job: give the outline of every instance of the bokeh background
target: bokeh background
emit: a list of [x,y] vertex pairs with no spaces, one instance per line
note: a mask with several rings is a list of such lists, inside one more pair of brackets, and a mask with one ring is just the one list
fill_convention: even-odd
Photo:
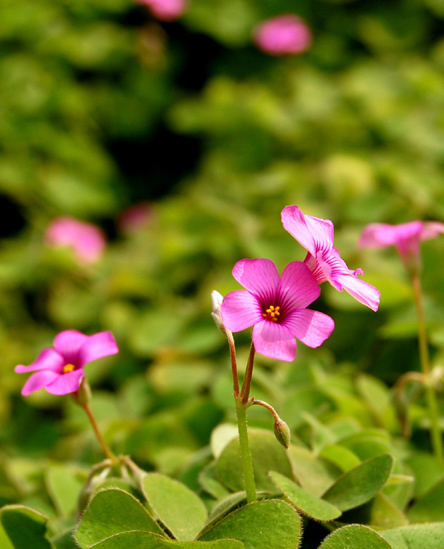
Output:
[[[160,21],[145,5],[126,0],[3,0],[0,4],[0,391],[1,497],[4,502],[26,500],[49,512],[48,496],[36,495],[45,460],[93,462],[101,458],[85,419],[67,397],[55,397],[42,390],[24,400],[19,394],[26,377],[13,373],[15,364],[29,364],[60,330],[74,328],[88,334],[112,329],[120,348],[120,355],[86,366],[94,394],[93,406],[109,442],[147,467],[176,473],[195,451],[207,444],[213,427],[233,414],[230,372],[225,340],[212,323],[210,294],[215,288],[223,294],[238,287],[230,272],[236,261],[245,257],[269,257],[282,270],[289,261],[304,259],[305,252],[282,227],[279,213],[287,204],[297,204],[305,213],[334,220],[336,245],[351,269],[364,268],[364,279],[381,289],[381,306],[377,314],[324,284],[315,308],[331,314],[337,329],[320,350],[300,347],[294,364],[286,365],[258,356],[254,393],[287,410],[294,430],[302,424],[301,407],[317,415],[336,409],[371,423],[368,407],[346,395],[354,375],[365,375],[389,388],[404,371],[419,370],[416,339],[416,319],[409,282],[394,250],[362,250],[356,245],[363,227],[370,222],[400,223],[416,219],[444,221],[444,1],[436,0],[191,0],[182,16],[173,21]],[[423,243],[423,281],[433,364],[442,363],[444,347],[444,242],[440,238]],[[311,48],[299,55],[273,56],[259,50],[252,41],[252,31],[261,21],[288,12],[303,18],[314,36]],[[44,236],[51,222],[66,215],[99,226],[107,239],[103,256],[91,265],[79,263],[70,249],[49,246]],[[253,410],[251,423],[271,427],[265,410]],[[237,336],[241,364],[247,354],[249,333]],[[128,213],[139,207],[137,221]]]

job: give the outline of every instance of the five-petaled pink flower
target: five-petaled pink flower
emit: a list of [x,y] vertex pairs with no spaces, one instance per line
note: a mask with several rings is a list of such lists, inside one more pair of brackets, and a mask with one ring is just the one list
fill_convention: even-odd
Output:
[[105,246],[105,236],[100,228],[90,223],[81,221],[70,217],[61,217],[54,220],[49,226],[46,232],[45,237],[47,244],[58,247],[71,247],[74,251],[76,260],[80,264],[91,264],[99,260],[103,253]]
[[318,218],[303,214],[295,204],[284,208],[281,214],[283,226],[308,252],[304,261],[310,269],[319,284],[327,281],[335,288],[340,291],[344,289],[357,300],[375,311],[379,308],[380,293],[375,287],[358,278],[357,275],[363,275],[363,269],[351,270],[342,259],[337,249],[333,246],[334,236],[334,227],[331,221]]
[[238,332],[253,326],[253,340],[256,351],[271,358],[291,362],[296,356],[296,338],[311,347],[318,347],[329,337],[334,328],[334,320],[320,312],[306,309],[320,294],[320,289],[313,275],[304,263],[295,261],[287,265],[281,277],[273,261],[266,259],[243,259],[234,265],[233,276],[247,290],[238,290],[231,292],[224,297],[220,310],[224,327],[233,332]]
[[54,340],[54,348],[45,348],[31,365],[27,366],[21,365],[16,366],[15,373],[22,373],[34,372],[24,385],[21,393],[24,397],[40,389],[44,388],[50,393],[57,395],[63,395],[76,392],[80,386],[84,375],[83,366],[97,359],[118,353],[118,348],[112,333],[108,331],[100,332],[90,336],[85,335],[76,330],[67,330],[58,334]]
[[381,248],[393,245],[397,248],[400,255],[407,268],[417,268],[419,264],[420,252],[420,241],[434,238],[444,231],[444,224],[439,222],[433,222],[413,221],[406,223],[397,225],[393,225],[382,223],[376,223],[368,225],[364,230],[361,236],[359,243],[360,247]]
[[306,23],[300,18],[295,15],[289,14],[280,16],[264,21],[253,30],[253,42],[263,51],[268,54],[278,56],[290,54],[299,54],[309,49],[312,43],[312,34]]
[[168,22],[173,21],[181,17],[185,10],[187,6],[187,0],[137,0],[142,4],[146,5],[148,8],[156,18],[162,21]]

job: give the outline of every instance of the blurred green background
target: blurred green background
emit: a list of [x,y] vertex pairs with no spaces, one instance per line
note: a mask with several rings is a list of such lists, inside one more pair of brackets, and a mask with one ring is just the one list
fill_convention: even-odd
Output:
[[[0,213],[1,217],[0,276],[0,439],[10,481],[5,481],[4,501],[16,498],[17,477],[29,475],[21,493],[32,493],[32,465],[19,457],[93,461],[100,455],[91,438],[85,418],[68,401],[40,391],[25,400],[18,394],[26,377],[13,374],[15,364],[29,364],[60,330],[75,328],[88,334],[107,329],[114,331],[121,353],[86,367],[94,392],[94,407],[110,441],[146,465],[173,472],[189,454],[207,443],[213,426],[233,412],[227,345],[211,320],[210,291],[228,292],[238,287],[230,273],[235,262],[245,257],[269,257],[282,270],[289,261],[304,259],[305,252],[282,227],[279,214],[285,205],[296,204],[307,214],[334,220],[335,244],[351,269],[364,268],[366,280],[381,289],[381,309],[377,314],[323,284],[321,299],[312,306],[333,316],[337,329],[319,351],[300,346],[294,366],[258,357],[256,397],[268,389],[270,402],[288,385],[306,382],[312,367],[334,372],[369,373],[391,386],[404,371],[418,370],[415,315],[409,283],[395,251],[358,250],[357,242],[364,225],[373,222],[399,223],[417,219],[444,220],[444,0],[191,0],[183,17],[172,23],[158,22],[143,6],[129,0],[2,0],[0,7]],[[107,233],[106,254],[96,265],[78,266],[69,250],[48,249],[43,236],[51,220],[66,215],[97,224]],[[261,20],[289,12],[304,18],[315,36],[312,48],[301,56],[274,57],[258,51],[251,42],[251,31]],[[442,238],[423,243],[423,280],[434,364],[444,361],[444,244]],[[121,213],[140,202],[149,206],[145,227],[130,233],[122,228]],[[249,334],[237,336],[241,358],[246,355]]]

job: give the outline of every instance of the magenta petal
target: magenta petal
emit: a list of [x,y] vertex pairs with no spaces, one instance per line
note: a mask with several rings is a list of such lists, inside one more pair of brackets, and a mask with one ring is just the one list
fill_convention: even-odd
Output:
[[271,303],[274,297],[276,289],[279,283],[280,277],[276,266],[271,260],[265,259],[244,259],[236,263],[233,269],[233,275],[236,280],[249,291],[264,300]]
[[297,347],[295,339],[284,325],[271,322],[266,320],[262,320],[256,324],[253,329],[253,340],[255,348],[257,352],[271,358],[289,362],[293,361],[296,355],[296,351]]
[[226,295],[220,307],[220,312],[224,326],[230,331],[234,332],[238,332],[250,327],[254,324],[262,320],[262,313],[260,305],[256,297],[248,292],[243,290],[236,290]]
[[353,276],[340,276],[338,277],[344,289],[358,301],[375,311],[378,311],[380,299],[380,294],[379,290],[370,284]]
[[34,362],[28,366],[21,365],[17,365],[14,371],[17,373],[24,373],[33,371],[44,370],[49,370],[60,373],[65,363],[63,357],[56,351],[52,348],[47,348],[42,351]]
[[34,373],[26,382],[21,392],[22,396],[27,396],[32,393],[45,387],[53,382],[62,375],[50,370],[43,370]]
[[314,256],[316,256],[316,249],[315,240],[305,221],[305,217],[301,210],[296,205],[292,205],[284,208],[281,213],[281,218],[284,228],[306,249]]
[[288,264],[284,270],[278,287],[279,301],[286,315],[289,311],[306,307],[319,297],[320,293],[320,289],[318,284],[312,273],[305,263],[296,261]]
[[426,240],[434,238],[440,234],[444,233],[444,224],[439,222],[435,222],[423,222],[423,229],[421,233],[421,240]]
[[54,347],[64,358],[66,363],[74,364],[75,366],[79,366],[78,360],[79,358],[79,351],[83,344],[87,341],[89,336],[87,336],[76,330],[66,330],[57,335],[54,340]]
[[46,386],[46,389],[49,393],[57,395],[63,395],[75,392],[79,389],[84,373],[82,368],[66,373],[58,376],[54,381]]
[[291,312],[285,319],[284,324],[291,334],[308,346],[314,348],[320,346],[331,334],[335,325],[333,319],[324,313],[307,309],[302,309]]
[[119,351],[118,347],[113,335],[110,331],[104,331],[90,336],[86,336],[87,338],[81,347],[78,354],[79,360],[79,366],[83,366],[97,359],[112,355],[118,353]]

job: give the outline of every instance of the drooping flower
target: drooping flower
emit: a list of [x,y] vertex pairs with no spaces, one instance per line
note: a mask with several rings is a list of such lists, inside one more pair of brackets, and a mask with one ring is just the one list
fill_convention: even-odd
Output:
[[253,41],[259,49],[271,55],[280,56],[290,54],[299,54],[310,48],[313,39],[311,31],[305,22],[300,18],[295,15],[290,14],[279,16],[265,21],[258,25],[253,32]]
[[304,263],[295,261],[287,265],[281,277],[273,261],[266,259],[243,259],[234,265],[233,276],[247,290],[234,290],[224,297],[220,310],[224,327],[233,332],[238,332],[253,326],[253,342],[257,352],[271,358],[290,362],[295,358],[297,346],[295,337],[310,347],[318,347],[329,337],[334,328],[334,321],[327,315],[317,311],[306,309],[320,294],[320,289],[313,275]]
[[45,348],[30,366],[19,365],[15,367],[15,373],[22,373],[34,372],[24,385],[21,393],[24,397],[40,389],[44,388],[50,393],[57,395],[63,395],[76,392],[80,386],[84,375],[83,366],[97,359],[115,354],[119,351],[116,342],[111,332],[107,331],[101,332],[88,336],[76,330],[67,330],[58,334],[54,340],[54,347]]
[[439,222],[433,222],[413,221],[403,224],[393,225],[382,223],[376,223],[368,225],[364,230],[361,236],[359,243],[360,247],[381,248],[391,246],[395,246],[408,269],[418,267],[420,259],[420,241],[434,238],[440,234],[444,233],[444,224]]
[[350,270],[333,244],[334,240],[334,227],[331,221],[318,218],[303,214],[295,204],[284,208],[281,214],[283,226],[308,252],[304,261],[311,270],[319,285],[327,280],[335,289],[340,291],[345,290],[357,300],[375,311],[379,310],[380,292],[373,286],[356,277],[364,274],[362,269]]
[[92,264],[99,260],[103,254],[105,247],[105,236],[100,228],[90,223],[81,221],[70,217],[61,217],[54,220],[48,227],[45,235],[45,239],[48,245],[58,247],[71,247],[74,251],[75,257],[79,264]]
[[137,0],[142,4],[148,7],[148,8],[155,17],[160,20],[166,22],[174,21],[175,20],[182,16],[187,6],[188,0]]

